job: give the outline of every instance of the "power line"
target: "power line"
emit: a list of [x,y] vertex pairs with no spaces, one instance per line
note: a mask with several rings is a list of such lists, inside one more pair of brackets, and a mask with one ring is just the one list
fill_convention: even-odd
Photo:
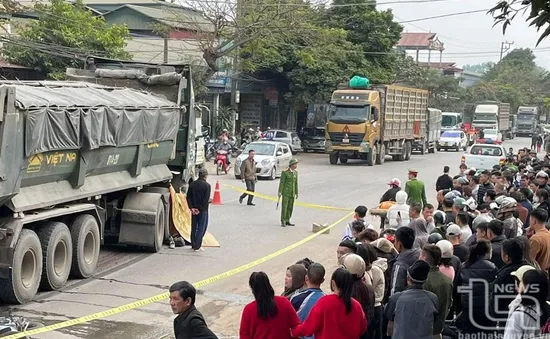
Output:
[[486,12],[490,9],[479,9],[481,10],[476,10],[459,12],[444,14],[442,15],[432,16],[420,18],[409,20],[399,22],[400,24],[409,23],[428,20],[442,18],[453,16],[471,14],[483,12]]

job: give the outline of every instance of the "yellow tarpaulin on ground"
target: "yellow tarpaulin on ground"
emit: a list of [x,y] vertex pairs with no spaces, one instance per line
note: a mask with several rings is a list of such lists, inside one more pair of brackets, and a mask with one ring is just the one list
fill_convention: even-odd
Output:
[[[173,187],[170,186],[172,217],[171,223],[172,223],[179,235],[183,237],[185,241],[190,242],[191,222],[191,212],[187,204],[185,194],[181,193],[176,193]],[[202,244],[203,247],[220,247],[220,245],[213,235],[206,231]],[[173,235],[174,231],[172,230],[171,234]]]

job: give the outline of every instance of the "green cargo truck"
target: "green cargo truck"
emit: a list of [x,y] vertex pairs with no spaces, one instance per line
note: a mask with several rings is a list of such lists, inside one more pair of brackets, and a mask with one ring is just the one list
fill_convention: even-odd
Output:
[[0,276],[0,301],[8,303],[23,303],[32,299],[39,290],[56,290],[62,288],[69,276],[86,279],[95,273],[101,244],[108,240],[158,251],[169,235],[170,185],[174,171],[178,187],[192,180],[195,163],[194,154],[194,137],[193,92],[190,70],[186,65],[177,72],[147,71],[135,78],[135,72],[94,70],[95,78],[88,73],[72,74],[73,78],[84,77],[87,81],[0,82]]

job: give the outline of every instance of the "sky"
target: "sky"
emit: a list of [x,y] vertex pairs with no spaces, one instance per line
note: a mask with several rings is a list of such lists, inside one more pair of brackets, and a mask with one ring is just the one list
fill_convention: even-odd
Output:
[[[410,23],[403,23],[404,32],[427,32],[438,33],[439,39],[446,45],[443,54],[443,61],[456,62],[459,67],[468,64],[475,64],[489,61],[498,62],[500,52],[501,42],[505,41],[514,42],[511,48],[535,48],[536,62],[541,66],[550,70],[550,37],[542,41],[536,48],[536,44],[539,35],[536,28],[529,27],[525,20],[527,16],[518,14],[503,36],[501,24],[492,28],[494,22],[492,16],[483,12],[426,20]],[[392,9],[395,21],[399,22],[445,14],[492,8],[498,0],[441,0],[433,3],[425,2],[405,3],[412,0],[403,0],[398,4],[393,3],[384,5],[383,2],[396,2],[400,0],[378,0],[378,9]],[[432,54],[432,61],[439,61],[439,52]],[[420,61],[427,61],[427,52],[423,55],[421,51]]]

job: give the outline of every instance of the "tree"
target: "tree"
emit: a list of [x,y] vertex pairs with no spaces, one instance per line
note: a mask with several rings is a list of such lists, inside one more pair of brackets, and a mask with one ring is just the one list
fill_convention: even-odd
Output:
[[194,32],[194,38],[202,53],[207,70],[200,76],[205,83],[214,73],[220,71],[220,62],[223,58],[235,56],[237,50],[249,43],[265,39],[274,39],[290,30],[296,22],[292,19],[299,6],[293,6],[292,1],[282,3],[272,0],[208,0],[202,1],[188,0],[180,1],[183,5],[195,10],[187,13],[177,10],[173,10],[174,21],[183,29]]
[[495,21],[495,25],[502,24],[503,34],[505,33],[507,28],[519,13],[523,14],[526,10],[530,12],[526,20],[530,26],[534,26],[538,31],[542,31],[537,42],[537,46],[543,40],[550,35],[550,1],[546,0],[500,0],[489,12],[493,17]]
[[491,66],[485,74],[481,82],[470,89],[470,94],[473,99],[477,101],[484,100],[493,100],[510,103],[512,111],[516,110],[518,106],[530,104],[543,104],[545,95],[550,89],[549,74],[535,63],[536,57],[530,49],[515,49],[509,53],[498,63]]
[[283,93],[288,103],[294,106],[301,104],[305,104],[328,101],[332,92],[339,83],[356,74],[365,75],[364,72],[368,65],[360,46],[355,45],[347,40],[348,33],[342,29],[332,28],[321,25],[325,15],[324,10],[316,10],[308,6],[301,6],[295,10],[294,17],[295,23],[293,29],[283,35],[273,36],[247,43],[242,49],[243,70],[261,79],[269,79],[278,85],[279,91]]
[[331,7],[326,10],[325,14],[326,26],[333,28],[340,28],[345,30],[348,34],[348,41],[362,48],[368,63],[367,75],[373,83],[390,83],[395,79],[395,75],[397,71],[397,60],[399,56],[393,53],[393,49],[399,40],[402,32],[402,26],[393,21],[393,15],[391,10],[378,11],[375,6],[375,2],[368,0],[334,0]]
[[8,42],[4,44],[4,56],[10,62],[38,70],[46,74],[51,78],[62,78],[67,67],[80,67],[87,56],[94,55],[118,59],[127,59],[131,56],[124,51],[125,39],[129,37],[128,29],[124,26],[116,25],[108,26],[103,18],[94,16],[84,5],[82,0],[78,0],[73,4],[60,0],[51,0],[51,4],[38,3],[34,4],[34,10],[38,15],[39,19],[31,22],[19,28],[18,36],[4,39]]

